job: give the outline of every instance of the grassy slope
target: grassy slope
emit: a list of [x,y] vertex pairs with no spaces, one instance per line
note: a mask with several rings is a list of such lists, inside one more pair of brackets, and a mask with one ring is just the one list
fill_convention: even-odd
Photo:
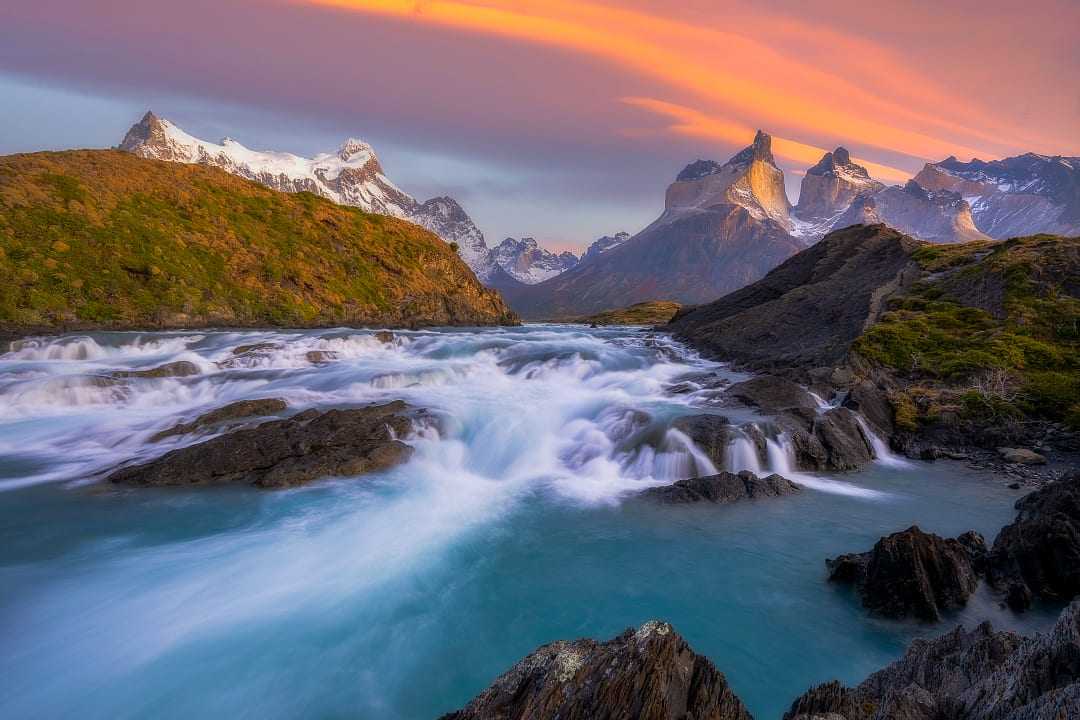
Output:
[[656,325],[667,324],[681,307],[679,303],[671,301],[649,301],[631,305],[623,308],[601,312],[587,317],[575,318],[570,322],[601,325]]
[[1080,430],[1080,238],[1033,236],[994,244],[978,243],[955,246],[926,246],[915,252],[915,258],[931,275],[903,297],[894,300],[888,313],[855,342],[854,350],[863,357],[893,370],[911,384],[893,399],[898,427],[908,430],[952,416],[979,422],[1028,418],[1063,421]]
[[0,277],[0,330],[88,327],[151,327],[201,325],[459,324],[506,322],[510,315],[498,294],[483,288],[452,249],[432,234],[410,223],[337,205],[308,193],[285,195],[215,169],[147,160],[116,151],[72,151],[0,157]]

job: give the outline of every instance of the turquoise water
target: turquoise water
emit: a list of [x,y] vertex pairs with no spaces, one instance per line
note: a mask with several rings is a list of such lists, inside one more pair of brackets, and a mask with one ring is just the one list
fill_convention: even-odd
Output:
[[[844,477],[798,476],[808,487],[797,496],[725,507],[662,507],[626,499],[632,491],[697,471],[694,451],[664,429],[673,416],[710,409],[708,392],[669,397],[664,388],[689,372],[717,368],[668,340],[633,329],[589,331],[553,326],[505,330],[401,333],[390,346],[357,332],[101,335],[21,348],[0,360],[0,717],[202,717],[431,718],[461,705],[515,661],[545,641],[584,636],[606,638],[653,617],[666,619],[720,668],[757,718],[776,718],[808,685],[835,677],[852,683],[898,656],[910,638],[985,619],[1026,631],[1050,624],[1052,608],[1017,619],[983,594],[941,627],[868,619],[851,593],[825,583],[824,557],[867,548],[881,535],[914,524],[949,536],[973,528],[990,537],[1011,518],[1015,491],[954,464],[885,464]],[[175,445],[148,446],[145,438],[176,421],[240,397],[285,397],[293,409],[403,398],[441,413],[443,427],[419,429],[413,461],[374,478],[331,480],[300,490],[113,490],[92,482],[103,471],[129,458],[151,456]],[[193,378],[131,381],[121,388],[90,385],[80,378],[121,367],[148,367],[186,358],[204,370]],[[220,368],[236,345],[268,340],[283,346],[240,367]],[[303,355],[308,349],[335,350],[337,362],[315,367]],[[653,420],[630,434],[631,410],[646,411]]]

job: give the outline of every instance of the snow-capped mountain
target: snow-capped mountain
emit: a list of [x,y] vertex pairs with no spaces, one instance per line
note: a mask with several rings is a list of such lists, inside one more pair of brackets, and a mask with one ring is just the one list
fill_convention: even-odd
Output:
[[629,232],[619,232],[614,235],[602,236],[590,244],[582,256],[580,262],[586,262],[598,257],[604,253],[613,249],[624,243],[632,237]]
[[696,160],[681,171],[666,193],[665,211],[650,227],[658,226],[684,219],[719,204],[728,204],[744,208],[756,219],[774,221],[788,231],[792,230],[791,209],[784,186],[783,172],[776,165],[771,150],[771,136],[759,130],[752,144],[723,164],[708,160]]
[[848,151],[843,147],[837,147],[834,151],[826,153],[818,163],[807,170],[802,180],[798,203],[792,212],[795,235],[815,241],[832,229],[841,215],[850,207],[857,197],[875,193],[885,188],[883,184],[871,178],[866,168],[853,162]]
[[434,198],[422,203],[392,183],[386,176],[372,147],[358,139],[347,139],[335,153],[324,153],[308,158],[289,153],[253,150],[228,137],[216,144],[194,137],[167,120],[147,112],[140,122],[130,128],[119,149],[144,157],[168,161],[213,166],[284,192],[309,191],[340,204],[358,207],[365,211],[405,219],[426,227],[448,242],[458,243],[460,255],[482,282],[487,281],[494,260],[481,232],[456,201],[447,197]]
[[953,156],[938,163],[927,164],[914,179],[928,190],[945,190],[958,193],[970,204],[975,224],[983,232],[996,239],[1039,233],[1070,235],[1080,234],[1080,157],[1050,156],[1028,153],[1023,155],[987,162],[976,159],[962,163]]
[[551,278],[575,266],[579,261],[578,257],[571,252],[553,253],[539,246],[534,238],[527,237],[519,239],[507,238],[492,250],[495,262],[511,276],[523,283],[531,285]]
[[971,207],[959,194],[945,190],[929,191],[911,179],[903,186],[888,186],[878,191],[857,196],[847,210],[834,220],[833,227],[838,229],[857,224],[869,224],[882,223],[914,237],[936,243],[954,243],[991,240],[977,228],[972,216]]

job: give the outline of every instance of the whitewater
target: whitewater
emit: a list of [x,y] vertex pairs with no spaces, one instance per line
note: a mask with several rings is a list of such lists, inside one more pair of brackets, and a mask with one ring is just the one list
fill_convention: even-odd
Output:
[[[668,620],[721,669],[757,717],[780,717],[782,701],[827,678],[855,681],[896,657],[920,626],[867,619],[851,595],[824,582],[824,558],[868,548],[880,535],[913,525],[951,536],[973,528],[990,537],[1011,518],[1014,492],[961,466],[900,460],[871,432],[879,462],[864,472],[840,475],[795,473],[788,438],[772,432],[764,459],[747,438],[735,441],[727,468],[718,468],[671,423],[680,416],[712,412],[768,428],[768,419],[724,406],[723,387],[699,381],[704,372],[735,382],[746,377],[648,329],[535,325],[518,328],[394,331],[391,337],[359,330],[245,332],[107,333],[19,341],[0,360],[0,717],[298,717],[431,718],[460,706],[520,657],[554,638],[607,637],[653,617]],[[410,461],[389,471],[359,478],[332,478],[300,489],[115,489],[99,482],[108,471],[208,437],[188,434],[150,443],[152,435],[231,401],[281,397],[290,414],[311,408],[353,407],[399,399],[431,413],[405,440],[417,450]],[[782,473],[805,488],[796,496],[724,507],[661,507],[632,499],[641,489],[722,469]],[[1029,629],[1049,621],[1040,614],[1014,618],[980,594],[955,620]],[[114,377],[181,360],[200,371],[185,377]]]

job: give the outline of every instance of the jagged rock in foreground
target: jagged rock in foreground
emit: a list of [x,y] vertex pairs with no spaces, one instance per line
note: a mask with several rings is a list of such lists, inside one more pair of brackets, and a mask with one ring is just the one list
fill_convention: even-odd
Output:
[[1015,505],[1019,512],[1015,521],[1002,529],[994,543],[987,562],[987,574],[990,584],[1005,592],[1008,604],[1015,610],[1025,610],[1036,597],[1059,601],[1068,600],[1080,594],[1080,473],[1076,473],[1021,498]]
[[783,720],[1071,720],[1080,716],[1080,600],[1065,608],[1051,632],[1026,638],[1010,632],[995,631],[987,622],[969,632],[960,627],[935,639],[915,639],[901,659],[874,674],[853,689],[834,681],[813,688],[795,701]]
[[782,496],[800,492],[799,486],[778,474],[760,477],[749,471],[742,471],[738,473],[722,472],[715,475],[681,480],[669,485],[650,488],[639,493],[638,497],[668,504],[678,504],[704,502],[719,504],[727,504],[745,500]]
[[603,643],[588,639],[552,642],[527,655],[461,710],[444,715],[442,720],[646,720],[752,720],[750,715],[728,686],[725,678],[708,659],[694,653],[685,640],[667,623],[651,621]]
[[979,571],[986,552],[985,540],[975,532],[968,532],[956,539],[946,539],[922,531],[916,526],[880,539],[870,552],[844,555],[826,561],[831,581],[855,584],[864,604],[873,614],[893,618],[913,617],[931,622],[940,620],[942,611],[963,607],[978,585]]
[[358,475],[386,469],[407,460],[413,449],[396,438],[408,435],[413,426],[405,402],[395,401],[385,404],[353,409],[309,410],[285,419],[266,422],[254,427],[236,430],[200,443],[175,450],[144,464],[120,468],[106,478],[109,483],[138,486],[178,486],[244,484],[267,488],[281,488],[302,485],[325,477]]

